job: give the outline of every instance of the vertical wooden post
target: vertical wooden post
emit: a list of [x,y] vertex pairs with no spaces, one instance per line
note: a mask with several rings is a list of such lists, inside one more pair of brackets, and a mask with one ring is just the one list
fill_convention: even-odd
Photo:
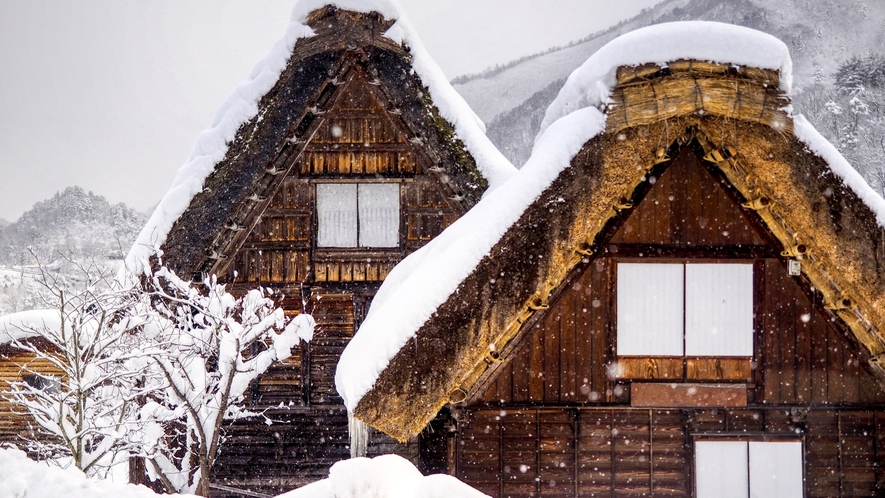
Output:
[[302,341],[299,346],[302,350],[301,377],[301,406],[310,406],[311,382],[310,370],[311,360],[311,347],[310,343]]

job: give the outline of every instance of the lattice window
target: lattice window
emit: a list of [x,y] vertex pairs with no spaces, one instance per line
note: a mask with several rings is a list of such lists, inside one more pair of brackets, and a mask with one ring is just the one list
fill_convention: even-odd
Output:
[[621,356],[666,356],[753,357],[753,265],[729,263],[700,264],[696,263],[619,263],[617,269],[617,353]]
[[400,188],[398,183],[321,183],[316,185],[317,201],[318,247],[333,248],[387,248],[398,247],[400,236]]
[[758,497],[803,498],[803,450],[801,441],[703,440],[695,441],[696,493],[697,498],[753,498]]

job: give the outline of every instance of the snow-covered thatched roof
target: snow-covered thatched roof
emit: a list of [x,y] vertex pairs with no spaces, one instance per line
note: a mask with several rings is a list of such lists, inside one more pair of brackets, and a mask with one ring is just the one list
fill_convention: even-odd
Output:
[[61,326],[61,318],[58,310],[31,310],[0,316],[0,345],[37,336],[41,330],[59,330]]
[[[430,134],[428,149],[457,163],[462,172],[446,172],[457,187],[481,194],[486,185],[492,190],[508,179],[516,170],[485,136],[484,125],[448,82],[440,69],[430,57],[401,8],[392,0],[301,0],[295,5],[287,34],[274,47],[269,55],[255,66],[250,77],[222,104],[211,127],[200,134],[187,161],[137,239],[126,260],[128,274],[137,276],[157,247],[165,246],[167,261],[172,260],[173,266],[194,270],[203,252],[220,243],[214,230],[242,212],[244,199],[252,195],[257,185],[264,189],[265,165],[294,148],[287,140],[305,123],[296,121],[309,112],[322,88],[335,78],[332,73],[343,55],[359,51],[366,53],[372,68],[384,84],[393,87],[402,101],[402,118]],[[417,80],[417,85],[401,85],[400,69]],[[428,90],[429,98],[423,95],[422,86]]]
[[456,392],[468,392],[488,367],[488,351],[502,351],[576,266],[606,243],[601,229],[619,215],[615,207],[644,181],[647,170],[667,158],[667,151],[678,145],[698,140],[735,189],[748,200],[765,197],[770,201],[758,216],[785,248],[801,243],[812,248],[803,271],[875,359],[885,352],[885,277],[879,262],[885,260],[885,203],[802,116],[792,116],[789,101],[791,63],[786,45],[770,36],[750,29],[715,23],[693,22],[660,25],[636,31],[612,42],[572,75],[549,110],[531,158],[515,177],[490,194],[440,236],[396,267],[380,290],[365,321],[342,356],[336,376],[337,389],[358,418],[402,440],[416,434]]

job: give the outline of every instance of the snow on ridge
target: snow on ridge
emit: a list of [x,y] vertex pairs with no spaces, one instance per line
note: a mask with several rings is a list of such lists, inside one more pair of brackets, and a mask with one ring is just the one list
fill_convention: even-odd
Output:
[[40,330],[49,329],[59,329],[61,326],[61,320],[59,310],[34,310],[26,311],[0,316],[0,345],[15,341],[37,336]]
[[366,13],[374,11],[396,21],[384,36],[410,47],[413,58],[413,69],[430,91],[432,99],[443,117],[453,125],[457,134],[474,158],[480,171],[490,184],[489,190],[496,188],[516,172],[515,168],[486,137],[484,124],[449,83],[442,71],[427,52],[401,8],[392,0],[301,0],[294,6],[286,35],[276,43],[269,54],[254,67],[250,75],[221,106],[210,128],[199,135],[189,158],[178,172],[174,181],[137,238],[120,271],[118,280],[128,283],[143,272],[149,258],[165,241],[175,221],[184,213],[194,196],[201,192],[205,180],[223,159],[240,126],[257,116],[259,100],[276,84],[291,55],[297,40],[316,34],[305,23],[310,12],[328,5],[334,5],[342,9]]
[[858,172],[836,148],[836,147],[820,134],[803,115],[797,115],[793,117],[795,135],[811,152],[820,157],[827,163],[833,173],[860,198],[863,203],[874,213],[879,226],[885,228],[885,199],[871,187]]
[[412,68],[421,80],[428,88],[432,99],[443,118],[452,124],[458,137],[464,144],[475,160],[479,170],[489,183],[489,191],[495,189],[515,173],[516,169],[492,143],[485,134],[485,125],[463,98],[452,86],[440,68],[427,51],[406,14],[395,0],[300,0],[293,9],[292,22],[305,22],[309,13],[326,5],[334,5],[342,9],[364,13],[377,12],[387,18],[396,21],[383,36],[408,47],[413,58]]
[[536,141],[554,121],[583,107],[603,107],[617,83],[616,74],[618,67],[655,63],[663,65],[676,60],[688,59],[726,64],[734,64],[780,71],[780,89],[789,95],[792,85],[792,61],[787,47],[782,41],[771,35],[745,27],[717,22],[697,21],[685,21],[659,24],[636,30],[620,36],[602,47],[570,75],[557,97],[547,110]]
[[604,130],[605,116],[597,109],[592,107],[577,111],[559,120],[537,144],[533,156],[518,173],[497,189],[490,192],[470,210],[433,240],[398,264],[387,277],[375,297],[367,317],[341,356],[336,373],[336,387],[349,410],[353,411],[361,399],[372,387],[389,362],[473,270],[522,214],[563,171],[587,141]]
[[272,89],[286,65],[297,40],[314,35],[313,29],[299,22],[290,22],[285,36],[274,45],[269,54],[254,67],[248,79],[237,88],[221,105],[210,128],[200,133],[188,159],[178,172],[171,186],[140,233],[127,256],[118,276],[118,281],[130,283],[147,268],[149,259],[165,240],[175,221],[184,213],[194,196],[202,190],[205,179],[214,171],[215,167],[224,157],[240,126],[254,117],[258,112],[258,104],[265,94]]

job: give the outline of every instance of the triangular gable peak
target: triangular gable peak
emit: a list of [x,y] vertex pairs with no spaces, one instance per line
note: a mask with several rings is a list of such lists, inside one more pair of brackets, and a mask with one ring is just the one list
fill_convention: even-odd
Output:
[[629,209],[646,192],[657,167],[688,147],[700,148],[699,154],[759,223],[758,237],[772,241],[779,258],[799,258],[806,283],[863,347],[859,354],[880,374],[876,360],[885,350],[882,336],[885,281],[880,263],[885,255],[885,237],[869,207],[833,173],[828,164],[792,135],[792,118],[784,110],[789,98],[776,89],[777,72],[687,61],[651,71],[619,70],[605,132],[590,140],[487,255],[380,374],[373,388],[357,403],[356,416],[402,440],[420,431],[441,406],[476,393],[477,381],[490,378],[487,371],[535,317],[543,315],[550,302],[575,275],[605,249],[618,227],[629,221]]
[[[298,40],[286,68],[275,85],[261,100],[257,116],[242,126],[226,155],[170,231],[163,248],[165,262],[187,278],[197,273],[229,274],[238,253],[261,229],[262,214],[285,207],[305,210],[304,226],[292,227],[297,232],[311,232],[310,200],[306,181],[312,178],[353,177],[413,178],[422,174],[436,184],[425,189],[435,194],[430,206],[445,215],[447,224],[477,202],[488,183],[479,172],[472,156],[455,134],[451,124],[441,117],[422,81],[413,73],[409,51],[383,35],[393,23],[376,13],[363,14],[326,6],[310,14],[307,22],[316,35]],[[306,281],[306,275],[293,267],[288,276],[270,276],[263,283],[294,283]],[[291,188],[301,189],[305,206],[281,206]],[[382,280],[393,263],[385,264],[371,280]],[[292,253],[291,261],[304,259],[305,255]]]
[[[710,163],[703,164],[696,147],[683,147],[673,159],[650,169],[644,187],[636,190],[635,205],[621,204],[623,214],[613,221],[603,250],[578,267],[551,296],[549,307],[536,313],[497,356],[502,361],[492,361],[467,394],[466,405],[529,403],[599,403],[626,402],[628,393],[624,386],[632,381],[715,382],[745,381],[754,385],[754,400],[759,403],[883,404],[885,394],[867,369],[862,368],[856,341],[852,342],[832,312],[815,305],[816,295],[807,283],[789,276],[777,242],[770,235],[761,219]],[[618,262],[662,262],[754,262],[758,288],[755,367],[750,358],[664,357],[619,357],[616,353],[616,286]]]
[[751,248],[765,246],[767,242],[760,233],[764,228],[753,223],[753,216],[740,206],[740,196],[715,169],[706,167],[693,154],[689,146],[679,151],[680,160],[668,161],[649,171],[646,182],[636,190],[633,196],[640,198],[635,208],[630,209],[628,205],[621,206],[626,215],[619,228],[610,239],[610,243],[628,247],[635,246],[637,251],[642,251],[642,246],[668,246],[674,248],[706,248],[734,246]]

